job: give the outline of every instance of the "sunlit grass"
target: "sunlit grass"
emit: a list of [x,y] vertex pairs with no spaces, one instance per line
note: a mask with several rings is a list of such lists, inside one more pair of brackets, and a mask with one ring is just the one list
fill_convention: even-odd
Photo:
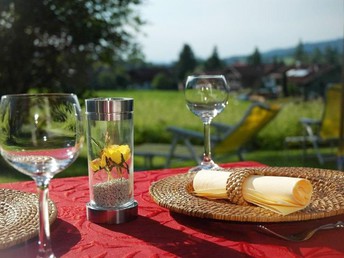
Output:
[[[100,91],[96,93],[103,97],[130,97],[134,98],[135,144],[146,142],[161,142],[169,143],[171,139],[165,127],[172,125],[202,132],[203,128],[200,119],[190,112],[187,108],[185,102],[183,91]],[[322,114],[323,104],[321,100],[315,100],[306,102],[293,98],[281,99],[271,101],[282,105],[282,109],[278,116],[259,133],[257,137],[257,143],[260,147],[264,148],[274,149],[283,147],[283,142],[286,136],[302,135],[302,128],[298,121],[302,117],[306,117],[320,119]],[[250,101],[238,100],[236,93],[232,93],[229,98],[228,105],[223,112],[218,115],[213,121],[232,125],[240,121],[251,103]]]

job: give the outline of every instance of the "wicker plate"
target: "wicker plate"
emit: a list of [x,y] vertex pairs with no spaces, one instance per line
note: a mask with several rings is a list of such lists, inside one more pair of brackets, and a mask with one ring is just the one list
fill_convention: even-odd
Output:
[[[38,198],[36,194],[7,189],[0,189],[0,250],[23,242],[37,235],[38,235],[39,218],[38,207]],[[49,219],[51,224],[56,219],[57,215],[57,210],[55,204],[49,199]]]
[[265,167],[263,168],[253,168],[257,170],[263,171],[265,175],[269,175],[299,177],[303,177],[309,179],[313,186],[314,191],[310,205],[303,210],[284,216],[256,206],[241,206],[232,204],[224,200],[211,200],[191,195],[193,174],[183,174],[165,178],[153,183],[150,188],[150,193],[154,201],[159,205],[175,212],[191,216],[221,220],[248,222],[275,222],[298,221],[316,219],[342,214],[344,213],[344,172],[329,170],[312,168],[290,167]]

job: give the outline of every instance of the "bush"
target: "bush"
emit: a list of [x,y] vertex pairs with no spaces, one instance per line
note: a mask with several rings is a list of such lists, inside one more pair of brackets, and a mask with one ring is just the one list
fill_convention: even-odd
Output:
[[171,78],[172,77],[164,73],[158,73],[153,79],[152,83],[152,87],[155,89],[160,90],[166,90],[177,89],[177,82]]

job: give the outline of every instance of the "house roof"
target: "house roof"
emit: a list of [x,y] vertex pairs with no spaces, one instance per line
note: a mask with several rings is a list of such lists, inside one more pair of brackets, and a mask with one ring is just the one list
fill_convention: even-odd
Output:
[[293,67],[288,70],[287,73],[288,82],[290,82],[301,85],[305,85],[315,80],[329,72],[333,71],[336,68],[332,65],[310,65],[312,66],[304,67]]

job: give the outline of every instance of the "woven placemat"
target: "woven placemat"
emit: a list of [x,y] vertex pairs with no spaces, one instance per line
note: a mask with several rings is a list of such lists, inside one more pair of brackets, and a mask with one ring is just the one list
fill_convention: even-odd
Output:
[[[38,198],[37,194],[8,189],[0,189],[0,249],[4,249],[15,245],[21,243],[38,235],[38,229],[39,225]],[[57,210],[55,204],[49,199],[49,219],[51,224],[56,219],[57,215]]]
[[[265,175],[285,176],[306,178],[311,181],[313,188],[313,193],[311,203],[303,210],[284,216],[254,205],[246,206],[234,205],[225,200],[210,200],[205,198],[197,197],[191,194],[193,190],[192,186],[192,182],[194,175],[189,173],[168,177],[153,183],[150,188],[150,195],[157,204],[174,212],[196,217],[230,221],[251,222],[276,222],[299,221],[316,219],[328,217],[344,213],[344,172],[324,169],[295,167],[259,167],[250,169],[255,169],[257,173],[261,172]],[[237,169],[227,169],[227,171],[234,171]]]

